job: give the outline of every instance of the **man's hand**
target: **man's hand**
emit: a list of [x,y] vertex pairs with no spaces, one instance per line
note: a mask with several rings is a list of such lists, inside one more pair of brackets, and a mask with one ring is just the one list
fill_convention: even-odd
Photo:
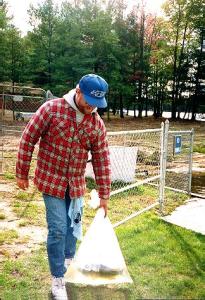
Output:
[[24,190],[28,188],[29,186],[29,180],[28,179],[24,179],[16,178],[17,183],[18,187]]
[[100,206],[98,206],[104,208],[105,214],[105,218],[107,216],[108,206],[107,207],[108,201],[108,199],[104,200],[106,199],[100,199]]

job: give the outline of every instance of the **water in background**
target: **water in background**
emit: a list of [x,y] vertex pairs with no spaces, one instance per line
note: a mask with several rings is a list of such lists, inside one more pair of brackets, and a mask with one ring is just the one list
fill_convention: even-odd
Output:
[[199,172],[197,173],[193,172],[192,177],[192,192],[195,193],[202,195],[205,197],[205,173],[199,173]]
[[[165,112],[167,111],[163,112],[162,117],[165,118],[169,118],[167,119],[171,118],[171,112]],[[201,118],[201,114],[196,114],[196,120],[201,121],[205,121],[205,118]],[[191,115],[193,114],[190,113],[188,114],[186,114],[185,119],[191,119]],[[134,112],[133,110],[129,110],[129,116],[134,116]],[[152,116],[153,115],[153,111],[148,111],[147,114],[148,116]],[[182,119],[184,118],[184,114],[186,113],[182,112],[180,114],[180,118]],[[145,110],[142,111],[142,116],[145,116]],[[138,116],[138,110],[136,110],[136,116]],[[125,109],[124,111],[125,115],[127,111]]]

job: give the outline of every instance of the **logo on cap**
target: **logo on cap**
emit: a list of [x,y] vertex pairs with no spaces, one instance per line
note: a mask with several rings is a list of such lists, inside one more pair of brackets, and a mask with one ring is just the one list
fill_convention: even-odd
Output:
[[94,90],[89,93],[92,95],[93,95],[98,98],[101,98],[105,96],[106,92],[98,90]]

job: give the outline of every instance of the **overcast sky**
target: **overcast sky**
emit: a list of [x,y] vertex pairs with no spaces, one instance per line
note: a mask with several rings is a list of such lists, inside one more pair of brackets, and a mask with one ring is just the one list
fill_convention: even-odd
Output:
[[[28,30],[32,29],[29,26],[28,22],[29,18],[28,19],[27,11],[31,3],[35,6],[44,1],[42,0],[5,0],[8,4],[9,8],[9,14],[14,16],[14,22],[15,26],[19,28],[24,35]],[[166,0],[146,0],[147,5],[146,5],[149,10],[159,15],[161,12],[160,8],[162,3]],[[132,7],[133,3],[135,4],[141,0],[127,0],[128,5]],[[55,3],[60,4],[64,1],[62,0],[54,0]]]

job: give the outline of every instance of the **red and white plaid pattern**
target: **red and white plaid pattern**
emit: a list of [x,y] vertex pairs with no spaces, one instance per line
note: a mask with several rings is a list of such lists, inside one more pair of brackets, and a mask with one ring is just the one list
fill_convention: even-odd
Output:
[[77,198],[83,195],[85,191],[85,178],[84,174],[88,157],[88,151],[90,150],[92,154],[92,159],[95,176],[98,187],[99,197],[105,199],[109,198],[111,178],[110,177],[110,163],[106,131],[104,124],[102,120],[97,113],[85,115],[83,121],[79,124],[76,123],[76,111],[62,98],[49,101],[43,104],[32,118],[26,127],[22,135],[19,147],[16,166],[16,175],[18,178],[27,179],[28,177],[32,155],[35,145],[40,137],[40,142],[34,181],[35,184],[41,192],[64,199],[66,189],[69,184],[70,198]]

